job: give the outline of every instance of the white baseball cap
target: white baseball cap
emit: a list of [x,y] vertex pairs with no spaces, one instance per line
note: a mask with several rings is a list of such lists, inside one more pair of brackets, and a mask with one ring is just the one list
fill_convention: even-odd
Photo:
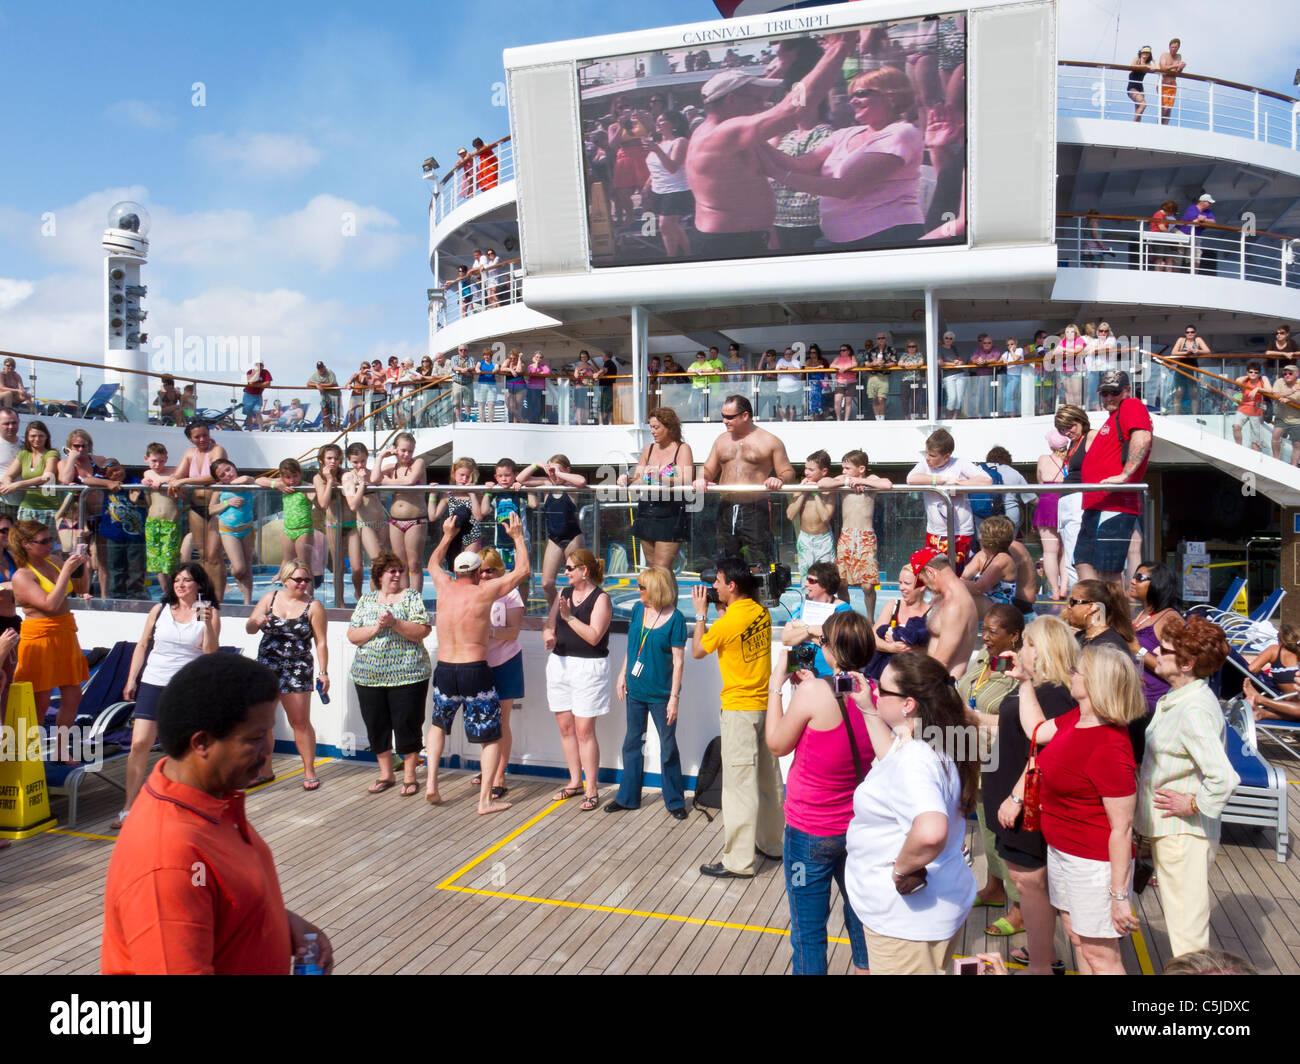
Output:
[[721,72],[709,79],[701,89],[702,101],[708,103],[726,96],[740,89],[751,85],[766,89],[773,89],[782,87],[784,83],[780,79],[765,78],[736,69],[732,69]]
[[1198,198],[1198,202],[1207,202],[1211,204],[1215,202],[1214,198],[1206,192],[1203,192]]
[[481,556],[473,551],[462,551],[454,560],[453,569],[456,574],[468,574],[477,571],[481,565]]

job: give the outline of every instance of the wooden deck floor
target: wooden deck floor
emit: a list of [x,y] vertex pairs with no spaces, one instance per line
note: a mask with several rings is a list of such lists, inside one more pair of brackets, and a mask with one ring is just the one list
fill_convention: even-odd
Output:
[[[652,791],[639,811],[613,815],[579,812],[577,800],[553,804],[556,781],[511,777],[512,810],[489,817],[476,816],[469,772],[445,772],[442,807],[430,807],[420,797],[401,799],[396,788],[373,798],[364,792],[375,773],[374,765],[334,761],[320,764],[321,790],[303,793],[297,758],[276,756],[279,779],[249,795],[249,815],[274,852],[287,905],[326,929],[335,947],[339,973],[784,973],[789,971],[788,917],[781,866],[765,861],[754,880],[715,881],[699,875],[697,868],[720,854],[723,827],[695,812],[683,823],[669,817]],[[113,842],[106,828],[117,807],[116,792],[90,781],[83,790],[79,831],[45,833],[0,852],[0,973],[97,973],[105,873]],[[1228,826],[1213,874],[1212,944],[1242,954],[1265,973],[1300,973],[1300,858],[1276,863],[1271,834]],[[1159,972],[1169,953],[1157,889],[1137,899],[1142,929],[1124,945],[1126,967],[1133,974]],[[959,952],[1005,951],[1025,938],[986,938],[982,930],[1001,910],[980,908],[971,913]],[[844,973],[852,967],[847,941],[832,942],[831,971]],[[972,820],[968,837],[983,881],[982,847]],[[832,915],[831,935],[843,939],[842,913]],[[1058,931],[1058,949],[1073,968],[1068,942]],[[1300,780],[1300,765],[1292,761],[1286,771]],[[67,811],[62,799],[54,798],[55,815]],[[120,777],[124,764],[118,761],[106,769]]]

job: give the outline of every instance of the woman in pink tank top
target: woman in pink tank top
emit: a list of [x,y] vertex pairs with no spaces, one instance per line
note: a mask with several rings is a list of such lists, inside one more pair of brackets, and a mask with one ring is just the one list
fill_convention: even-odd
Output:
[[853,815],[853,792],[868,771],[875,756],[864,719],[851,694],[837,696],[833,683],[846,672],[860,672],[875,653],[874,635],[866,618],[852,611],[831,614],[823,624],[823,654],[834,675],[830,680],[817,678],[811,670],[799,670],[788,708],[783,709],[782,689],[791,675],[785,668],[773,668],[765,728],[766,745],[778,757],[795,752],[786,782],[785,827],[783,855],[791,921],[790,930],[794,974],[827,974],[827,923],[830,913],[832,881],[839,885],[855,970],[864,975],[869,963],[862,925],[849,904],[844,884],[847,827]]

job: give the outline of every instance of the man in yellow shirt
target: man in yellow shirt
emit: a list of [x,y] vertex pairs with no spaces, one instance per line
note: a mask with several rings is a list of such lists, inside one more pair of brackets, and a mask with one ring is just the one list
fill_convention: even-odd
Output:
[[692,590],[695,620],[691,654],[699,660],[716,650],[723,683],[721,698],[721,744],[723,769],[722,810],[725,837],[722,861],[700,867],[701,874],[718,878],[752,878],[759,854],[780,862],[784,823],[781,805],[781,780],[777,761],[766,745],[764,734],[767,693],[771,670],[771,621],[767,610],[753,599],[754,578],[739,557],[721,559],[713,585],[719,599],[720,619],[709,629],[707,589],[701,585]]

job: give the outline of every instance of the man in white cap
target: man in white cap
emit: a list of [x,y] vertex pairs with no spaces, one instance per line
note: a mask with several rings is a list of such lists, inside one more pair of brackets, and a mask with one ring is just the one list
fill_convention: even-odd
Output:
[[1203,227],[1208,223],[1215,223],[1217,220],[1211,208],[1215,201],[1208,192],[1203,192],[1195,203],[1189,206],[1182,216],[1182,221],[1189,223],[1180,227],[1182,232],[1189,235],[1195,230],[1195,253],[1193,257],[1192,273],[1203,272],[1214,273],[1217,262],[1217,254],[1212,245],[1223,236]]
[[695,225],[700,237],[698,251],[712,259],[764,254],[775,215],[775,198],[760,159],[760,149],[765,141],[794,127],[799,108],[817,103],[837,81],[851,38],[839,35],[831,37],[819,63],[775,105],[766,106],[771,91],[782,87],[782,81],[761,77],[742,68],[727,69],[707,80],[701,91],[706,117],[692,133],[686,159],[687,182],[695,200]]
[[320,393],[321,419],[322,427],[328,431],[332,431],[336,424],[340,393],[336,376],[328,369],[323,361],[317,361],[316,370],[307,380],[307,387],[315,389]]
[[511,514],[504,528],[516,546],[514,568],[502,578],[480,584],[480,555],[471,551],[460,552],[453,561],[454,575],[446,572],[442,565],[451,544],[463,530],[463,524],[452,516],[443,523],[443,535],[430,560],[429,571],[436,593],[437,664],[433,675],[432,698],[432,721],[426,740],[428,767],[425,801],[438,805],[442,800],[437,787],[439,760],[457,711],[463,706],[466,739],[481,746],[481,782],[477,813],[486,814],[507,810],[512,803],[492,798],[492,786],[500,755],[501,709],[492,671],[486,661],[491,632],[490,611],[494,601],[525,583],[530,575],[527,544],[518,514]]

